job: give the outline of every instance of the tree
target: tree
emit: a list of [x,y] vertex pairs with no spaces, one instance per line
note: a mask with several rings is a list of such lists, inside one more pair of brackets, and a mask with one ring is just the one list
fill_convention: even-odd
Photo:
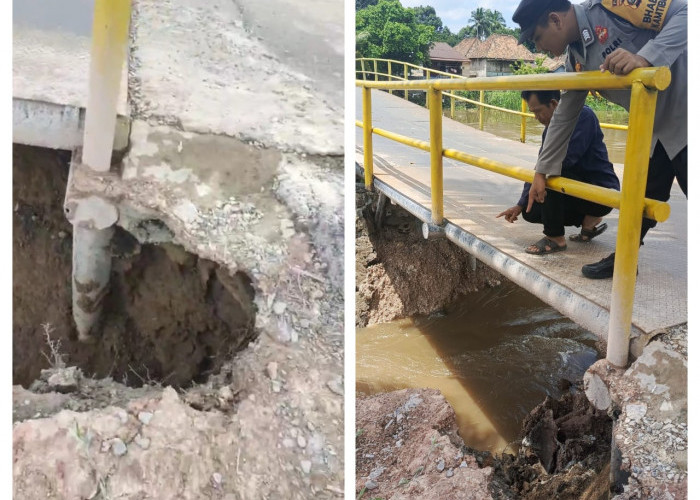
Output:
[[452,46],[456,45],[460,40],[457,35],[452,33],[448,27],[443,25],[441,18],[436,15],[435,9],[431,6],[417,6],[412,8],[416,14],[416,19],[419,24],[433,27],[435,31],[434,41],[438,41],[447,43]]
[[367,7],[370,6],[376,5],[378,2],[378,0],[356,0],[356,11],[358,11]]
[[428,59],[428,50],[435,37],[435,27],[418,23],[414,9],[403,7],[399,0],[379,0],[377,5],[367,7],[356,12],[356,50],[358,57],[384,58],[422,64]]
[[431,26],[435,27],[435,32],[438,33],[443,30],[443,24],[441,18],[436,15],[435,9],[431,6],[418,6],[413,8],[416,15],[416,21],[420,24]]
[[[504,19],[502,15],[499,11],[494,11],[480,7],[472,11],[467,27],[463,28],[468,36],[476,36],[483,40],[500,29],[506,28]],[[463,32],[460,29],[460,34]]]
[[446,25],[441,32],[435,34],[435,41],[439,41],[447,43],[453,47],[458,44],[461,40],[457,34],[451,32],[449,28]]

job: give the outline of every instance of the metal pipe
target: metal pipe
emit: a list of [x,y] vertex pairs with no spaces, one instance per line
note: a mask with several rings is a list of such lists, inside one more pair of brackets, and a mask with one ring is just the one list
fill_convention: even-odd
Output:
[[96,0],[93,20],[88,103],[86,109],[84,143],[82,158],[83,163],[94,170],[105,172],[110,170],[117,114],[117,103],[120,88],[122,67],[127,55],[128,30],[130,18],[130,0]]
[[450,115],[451,119],[454,119],[455,109],[455,100],[454,95],[450,95]]
[[625,156],[625,168],[621,192],[621,205],[616,245],[615,264],[613,277],[610,316],[606,359],[618,367],[626,366],[628,359],[631,322],[633,310],[643,206],[653,128],[653,118],[655,114],[657,91],[645,88],[643,82],[635,82],[632,87],[630,103],[629,126],[632,132],[629,136]]
[[484,105],[483,107],[484,101],[484,90],[480,90],[480,94],[479,101],[481,104],[479,107],[479,129],[483,131],[484,125]]
[[[408,66],[405,62],[404,64],[404,77],[405,81],[408,81],[409,80],[408,75]],[[408,100],[408,89],[404,90],[404,97],[407,101]]]
[[431,184],[432,216],[432,222],[437,225],[443,225],[443,162],[442,133],[442,92],[434,89],[428,89],[428,100],[430,104],[430,146],[431,168]]
[[[392,70],[391,64],[392,64],[391,60],[389,60],[388,62],[387,60],[388,68],[388,72],[389,78],[387,79],[391,80],[393,79]],[[392,96],[393,94],[393,90],[390,90],[389,92]]]
[[[593,71],[574,73],[552,73],[544,75],[528,75],[426,80],[414,80],[407,82],[373,82],[368,85],[372,88],[383,89],[393,88],[398,89],[424,89],[431,87],[437,90],[511,90],[515,89],[528,90],[550,90],[555,89],[578,90],[586,90],[593,88],[604,90],[618,90],[624,88],[630,88],[634,82],[640,82],[646,87],[664,91],[670,83],[670,69],[666,67],[650,67],[648,68],[638,68],[623,76]],[[364,84],[356,83],[359,87]]]
[[[521,116],[520,138],[520,142],[525,143],[526,137],[526,116],[522,115]],[[521,99],[521,111],[524,115],[528,110],[526,101],[523,99]]]
[[[122,77],[122,68],[127,55],[128,32],[131,10],[131,0],[95,0],[93,20],[88,103],[86,111],[85,126],[81,164],[98,172],[110,171],[117,116],[117,105]],[[110,241],[114,231],[113,224],[116,220],[116,209],[107,202],[99,203],[80,200],[71,201],[73,169],[72,165],[66,196],[66,207],[74,210],[67,216],[73,225],[72,274],[72,290],[73,316],[81,341],[90,341],[102,310],[102,302],[108,290],[111,267]],[[104,218],[108,214],[107,222],[95,224],[95,220]]]
[[372,135],[372,123],[371,100],[371,89],[366,87],[363,90],[363,140],[364,158],[365,180],[365,189],[372,190],[373,170],[373,158]]
[[80,341],[89,342],[94,340],[94,329],[98,322],[102,310],[103,300],[108,291],[111,268],[111,255],[110,244],[114,231],[114,225],[104,229],[94,229],[75,224],[73,230],[72,279],[72,290],[73,316],[78,332]]
[[[549,177],[546,182],[547,188],[610,207],[619,209],[621,205],[621,195],[619,191],[601,187],[562,177]],[[443,157],[452,159],[503,175],[527,182],[532,182],[535,171],[510,165],[486,158],[474,156],[457,150],[447,148],[443,150]],[[379,128],[371,127],[372,133],[427,152],[431,151],[430,142],[412,138]],[[666,221],[670,215],[670,207],[668,203],[652,199],[644,198],[644,217],[661,222]],[[358,127],[363,127],[363,122],[355,120]]]

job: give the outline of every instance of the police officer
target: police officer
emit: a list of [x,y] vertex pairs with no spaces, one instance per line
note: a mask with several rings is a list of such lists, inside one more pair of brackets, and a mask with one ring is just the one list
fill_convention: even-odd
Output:
[[[687,0],[588,0],[581,4],[572,5],[568,0],[521,0],[512,20],[521,26],[520,43],[531,39],[539,50],[558,56],[568,50],[566,71],[584,71],[599,70],[624,75],[639,67],[666,66],[670,68],[672,76],[671,86],[658,93],[645,197],[667,201],[675,177],[687,198]],[[587,91],[568,91],[563,93],[560,103],[552,117],[548,132],[535,167],[536,173],[529,195],[527,211],[536,200],[541,203],[546,195],[545,175],[560,175],[568,143],[587,95]],[[584,276],[595,279],[613,277],[614,253],[599,262],[582,266]],[[598,91],[605,97],[629,110],[630,92],[621,90],[611,91]],[[643,218],[640,245],[649,229],[656,225],[655,221]]]

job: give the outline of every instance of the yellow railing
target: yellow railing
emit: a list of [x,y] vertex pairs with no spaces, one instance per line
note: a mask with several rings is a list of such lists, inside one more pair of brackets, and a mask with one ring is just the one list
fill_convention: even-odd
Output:
[[[363,121],[356,124],[363,128],[365,186],[372,190],[373,171],[372,134],[377,134],[404,144],[430,152],[431,164],[431,219],[434,224],[442,225],[444,221],[443,202],[443,156],[515,178],[532,182],[534,175],[533,171],[470,155],[456,150],[442,148],[442,92],[452,90],[548,90],[631,89],[628,138],[625,156],[622,188],[620,192],[560,177],[549,177],[546,182],[546,188],[615,208],[620,209],[608,336],[607,360],[618,366],[623,366],[627,363],[642,216],[662,222],[671,214],[669,204],[644,197],[657,95],[658,91],[666,89],[670,83],[671,76],[668,68],[639,68],[624,76],[615,76],[608,73],[592,72],[547,74],[476,78],[409,80],[396,82],[357,80],[355,86],[362,87],[363,105]],[[426,92],[430,116],[430,143],[372,127],[371,89],[396,90],[422,90]],[[361,70],[367,73],[363,59]]]
[[[394,60],[373,58],[357,58],[360,66],[356,73],[361,74],[363,80],[367,80],[367,75],[374,75],[378,82],[382,76],[386,80],[395,80],[406,81],[410,80],[408,68],[420,70],[429,79],[434,75],[455,79],[464,79],[465,77],[409,63]],[[525,143],[526,133],[526,118],[534,118],[534,114],[528,112],[526,101],[521,101],[521,111],[513,110],[492,105],[486,104],[484,91],[480,91],[479,101],[474,100],[449,92],[442,93],[443,95],[450,98],[450,118],[455,119],[455,102],[458,101],[472,104],[477,106],[479,111],[479,129],[483,131],[484,123],[484,109],[487,108],[521,117],[520,130],[520,141]],[[601,128],[624,131],[628,129],[627,125],[612,124],[600,122]],[[392,67],[403,67],[403,76],[392,74]],[[381,72],[378,62],[386,63],[387,73]],[[368,71],[364,65],[371,63],[372,70]],[[404,89],[404,98],[408,100],[408,91]],[[426,107],[429,102],[426,98]]]

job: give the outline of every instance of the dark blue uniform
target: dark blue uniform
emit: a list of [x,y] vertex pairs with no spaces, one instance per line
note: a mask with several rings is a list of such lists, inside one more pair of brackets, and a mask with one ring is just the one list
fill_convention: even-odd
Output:
[[[562,164],[561,176],[599,186],[619,190],[620,186],[619,180],[608,157],[607,149],[603,141],[603,133],[595,114],[589,107],[584,106],[579,116],[576,126],[569,142],[567,152]],[[564,226],[580,226],[585,215],[600,217],[609,213],[611,208],[554,191],[548,189],[544,204],[534,203],[530,213],[525,213],[531,183],[525,183],[521,197],[517,204],[523,208],[522,217],[529,222],[544,224],[544,234],[551,237],[564,236]],[[544,129],[542,136],[543,144],[548,131]]]

